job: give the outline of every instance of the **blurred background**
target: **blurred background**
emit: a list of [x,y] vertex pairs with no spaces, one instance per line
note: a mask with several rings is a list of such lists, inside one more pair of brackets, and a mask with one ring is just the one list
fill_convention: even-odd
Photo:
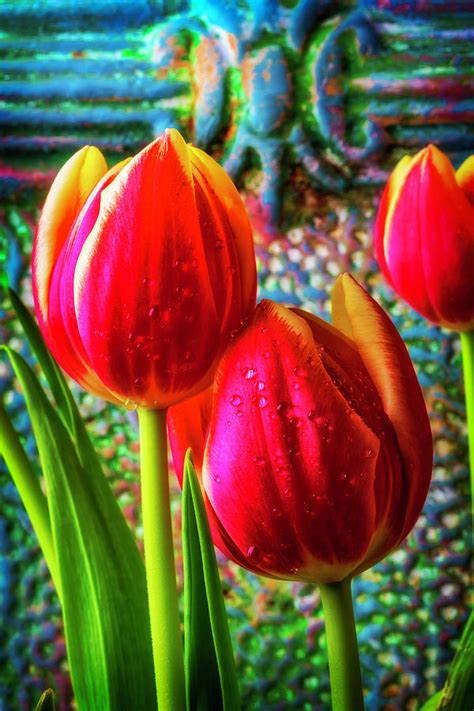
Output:
[[[380,275],[372,253],[372,227],[383,184],[399,158],[432,142],[449,154],[456,168],[474,149],[474,2],[470,0],[280,0],[94,0],[0,0],[0,339],[30,358],[5,290],[9,284],[31,305],[30,254],[39,210],[57,169],[84,143],[99,146],[111,164],[137,151],[170,125],[221,161],[240,187],[253,224],[259,271],[259,296],[302,307],[329,319],[329,294],[336,275],[350,270],[389,312],[411,351],[428,404],[435,441],[435,469],[429,497],[417,526],[402,548],[353,583],[367,711],[414,711],[443,684],[467,615],[469,578],[469,476],[459,337],[429,324],[398,299]],[[244,710],[330,710],[326,649],[319,597],[313,586],[272,581],[245,572],[219,557],[239,673]],[[59,603],[24,509],[2,461],[0,465],[0,711],[31,709],[45,686],[57,689],[60,710],[73,709]],[[124,512],[140,537],[137,430],[134,416],[74,388],[91,434]],[[0,389],[32,458],[36,456],[23,398],[4,360],[0,365]],[[180,524],[179,490],[175,484],[173,504],[177,538]]]

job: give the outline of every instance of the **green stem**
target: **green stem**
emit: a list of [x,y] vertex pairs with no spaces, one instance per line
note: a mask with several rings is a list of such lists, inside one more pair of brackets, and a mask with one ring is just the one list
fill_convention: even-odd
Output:
[[328,650],[332,703],[333,711],[364,711],[362,686],[357,642],[351,592],[351,582],[348,578],[338,583],[319,585],[324,614]]
[[0,452],[3,457],[18,491],[37,537],[59,597],[61,597],[60,580],[52,534],[51,525],[47,500],[41,489],[38,479],[29,461],[21,444],[19,436],[13,427],[3,406],[0,402]]
[[183,651],[180,628],[171,518],[166,433],[166,411],[138,409],[140,432],[142,507],[146,572],[152,641],[159,711],[181,711],[185,709],[185,693]]
[[471,507],[474,503],[474,331],[465,333],[464,331],[460,335],[461,341],[464,378],[465,395],[468,435],[471,484]]

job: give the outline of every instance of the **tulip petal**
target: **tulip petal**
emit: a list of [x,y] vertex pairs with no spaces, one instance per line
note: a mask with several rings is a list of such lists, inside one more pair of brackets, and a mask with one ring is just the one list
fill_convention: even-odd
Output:
[[49,329],[54,335],[48,342],[49,347],[63,369],[84,388],[96,395],[113,402],[122,402],[120,397],[105,387],[94,372],[79,334],[74,301],[74,273],[77,261],[86,238],[96,222],[100,208],[102,191],[113,181],[130,159],[127,159],[117,164],[106,173],[89,196],[78,216],[57,258],[51,278],[48,307],[49,316],[48,321]]
[[404,156],[398,163],[390,177],[384,190],[378,212],[374,230],[374,248],[376,258],[385,276],[391,285],[393,285],[390,273],[386,260],[386,256],[388,232],[386,229],[387,218],[391,205],[400,191],[407,173],[410,167],[411,159],[409,156]]
[[212,408],[213,386],[195,396],[170,407],[167,413],[167,423],[168,433],[175,471],[181,487],[183,480],[184,463],[187,450],[191,449],[195,468],[200,482],[202,478],[202,467],[206,437],[211,417]]
[[386,220],[384,237],[386,265],[394,287],[415,309],[436,323],[459,330],[469,329],[474,321],[474,291],[472,287],[472,266],[474,262],[474,209],[458,185],[454,171],[447,157],[433,146],[429,146],[412,160],[402,185],[392,198]]
[[456,173],[456,179],[458,184],[472,205],[474,206],[474,155],[472,155],[466,159],[458,169]]
[[255,304],[256,282],[256,272],[252,233],[250,222],[238,191],[230,178],[220,165],[203,151],[190,145],[190,158],[193,165],[202,177],[208,189],[218,198],[219,204],[223,207],[230,229],[234,236],[238,257],[234,267],[239,273],[234,277],[239,280],[241,287],[242,313],[248,314]]
[[[203,484],[217,518],[225,531],[223,536],[236,547],[250,569],[277,577],[327,582],[343,579],[363,558],[371,543],[377,515],[374,487],[375,473],[378,461],[379,439],[358,414],[350,409],[345,394],[332,380],[315,346],[311,330],[306,321],[283,307],[262,302],[243,331],[228,348],[217,372],[212,416],[204,460]],[[346,443],[346,447],[334,447],[335,438]]]
[[221,347],[220,331],[198,219],[191,169],[186,144],[176,131],[169,131],[164,137],[147,147],[130,162],[111,185],[102,192],[100,214],[79,255],[74,277],[74,299],[80,335],[93,368],[107,387],[114,391],[125,392],[131,401],[148,406],[163,407],[201,390],[209,384],[212,368]]
[[47,323],[48,315],[49,286],[52,273],[58,255],[80,210],[92,189],[107,171],[107,166],[104,158],[99,150],[92,146],[85,146],[73,155],[59,171],[51,187],[42,211],[35,239],[32,258],[33,286],[37,313],[41,318],[44,327]]
[[[392,322],[378,305],[350,275],[344,273],[336,282],[332,295],[333,324],[354,342],[358,349],[362,360],[381,397],[386,412],[395,429],[404,464],[405,482],[399,492],[394,486],[393,497],[393,506],[395,514],[403,513],[397,543],[401,542],[413,527],[424,503],[430,482],[432,466],[432,441],[429,421],[422,393],[406,347]],[[375,548],[372,556],[378,556]]]
[[211,417],[213,390],[213,386],[195,396],[170,407],[167,413],[167,423],[168,435],[172,454],[174,469],[181,487],[183,483],[184,462],[187,450],[191,449],[193,456],[196,474],[201,487],[214,543],[225,555],[242,565],[241,555],[226,535],[219,522],[202,485],[202,469],[205,444]]

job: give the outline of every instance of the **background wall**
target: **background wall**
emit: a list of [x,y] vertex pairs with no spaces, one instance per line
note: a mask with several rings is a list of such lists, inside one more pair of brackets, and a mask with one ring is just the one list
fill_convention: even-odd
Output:
[[[433,483],[422,517],[404,547],[355,581],[354,590],[368,711],[417,709],[443,682],[467,613],[470,520],[467,448],[458,337],[428,324],[395,297],[380,275],[373,257],[371,233],[381,187],[398,159],[432,142],[448,153],[456,166],[474,150],[474,3],[470,0],[363,0],[355,2],[316,0],[257,1],[109,0],[5,0],[0,3],[0,188],[1,340],[27,352],[4,290],[9,282],[31,305],[30,253],[39,208],[59,166],[82,144],[97,144],[112,163],[132,154],[169,126],[177,126],[188,138],[217,157],[238,182],[253,222],[259,267],[260,296],[299,305],[328,319],[328,298],[335,275],[350,269],[390,312],[410,350],[430,409],[436,453]],[[329,689],[319,596],[312,586],[286,584],[255,577],[220,559],[240,677],[244,709],[330,709]],[[72,708],[59,604],[27,517],[5,469],[0,470],[1,511],[0,526],[0,606],[4,631],[0,646],[0,710],[29,709],[47,684],[58,689],[61,710]],[[138,448],[134,417],[75,389],[121,505],[139,533]],[[5,363],[0,363],[0,383],[7,405],[35,456],[22,397]],[[174,492],[175,522],[179,525],[179,491]]]

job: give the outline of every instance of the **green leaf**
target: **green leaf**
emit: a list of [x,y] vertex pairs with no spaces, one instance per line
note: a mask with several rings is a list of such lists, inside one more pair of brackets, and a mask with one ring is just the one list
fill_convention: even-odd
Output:
[[62,603],[69,662],[74,690],[79,709],[109,711],[123,708],[151,710],[157,709],[144,566],[132,535],[106,480],[100,471],[82,464],[71,436],[62,420],[44,393],[34,373],[21,356],[6,348],[10,360],[23,389],[37,444],[47,489],[51,524],[62,589]]
[[422,706],[420,711],[434,711],[438,708],[438,704],[442,697],[443,691],[439,691],[433,696]]
[[104,476],[99,459],[90,439],[77,405],[66,380],[60,368],[49,351],[38,326],[28,309],[14,290],[10,289],[9,293],[13,307],[25,333],[29,344],[36,357],[47,380],[62,419],[76,445],[76,451],[83,466],[98,476]]
[[35,708],[35,711],[55,711],[56,707],[55,705],[54,694],[51,689],[48,689],[43,692]]
[[185,660],[187,704],[188,711],[205,711],[211,710],[237,711],[240,707],[238,685],[233,654],[219,573],[204,503],[189,450],[185,459],[183,486],[183,542],[185,610],[184,626],[185,640]]
[[61,598],[61,588],[47,500],[41,488],[40,483],[35,471],[31,465],[23,447],[19,436],[11,423],[0,397],[0,453],[3,457],[27,512],[41,548],[59,596]]
[[72,430],[72,423],[71,400],[73,407],[76,407],[64,377],[58,365],[51,355],[45,343],[39,328],[28,309],[13,289],[9,288],[9,293],[12,305],[19,320],[31,348],[35,354],[38,361],[51,389],[54,398],[68,429]]
[[471,611],[457,650],[449,671],[445,686],[423,705],[421,711],[464,711],[471,708],[474,697],[474,612]]

